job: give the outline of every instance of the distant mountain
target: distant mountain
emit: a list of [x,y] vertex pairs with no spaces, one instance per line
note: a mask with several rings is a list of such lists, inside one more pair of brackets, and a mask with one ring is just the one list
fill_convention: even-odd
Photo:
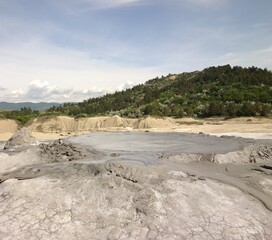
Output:
[[4,102],[0,102],[0,110],[19,110],[22,108],[27,107],[25,108],[30,108],[33,110],[45,110],[51,107],[55,106],[59,106],[61,105],[60,103],[52,102],[41,102],[37,103],[29,102],[22,102],[16,103]]

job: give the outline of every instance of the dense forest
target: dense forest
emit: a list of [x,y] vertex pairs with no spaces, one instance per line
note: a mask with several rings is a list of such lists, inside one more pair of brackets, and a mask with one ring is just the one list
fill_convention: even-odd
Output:
[[232,67],[229,64],[224,66],[212,67],[199,71],[177,74],[171,74],[150,80],[143,84],[138,85],[124,91],[117,92],[100,97],[89,99],[79,103],[67,103],[57,107],[53,107],[47,110],[49,114],[53,112],[77,117],[116,114],[128,117],[140,117],[144,115],[165,116],[181,117],[186,116],[202,117],[221,116],[231,117],[246,116],[267,116],[271,114],[272,94],[272,72],[266,69],[262,69],[255,67],[243,68],[238,66]]

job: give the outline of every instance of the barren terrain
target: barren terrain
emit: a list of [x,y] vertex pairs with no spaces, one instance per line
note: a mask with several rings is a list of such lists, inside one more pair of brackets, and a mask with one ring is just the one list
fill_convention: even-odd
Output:
[[[118,116],[106,117],[99,117],[75,119],[70,117],[62,116],[58,117],[49,117],[39,118],[28,124],[28,126],[32,131],[34,136],[39,139],[53,139],[67,137],[74,135],[79,135],[99,131],[142,131],[165,132],[175,132],[202,133],[218,135],[228,135],[252,138],[261,138],[272,139],[272,118],[262,118],[244,117],[225,120],[221,118],[194,119],[190,118],[172,119],[174,118],[159,118],[149,117],[137,119],[132,119],[122,118]],[[0,120],[0,141],[7,141],[20,127],[14,120]]]
[[204,134],[140,132],[98,132],[82,136],[72,137],[66,140],[46,141],[37,146],[10,149],[0,152],[0,239],[203,239],[271,239],[272,233],[272,140],[259,140],[225,137],[208,136]]

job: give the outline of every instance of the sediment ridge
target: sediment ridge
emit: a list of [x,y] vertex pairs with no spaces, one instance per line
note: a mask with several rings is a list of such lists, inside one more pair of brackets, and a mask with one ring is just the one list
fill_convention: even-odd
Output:
[[[32,131],[34,136],[39,139],[65,137],[70,135],[81,134],[98,131],[137,131],[172,132],[186,132],[195,133],[218,134],[224,135],[224,133],[229,135],[250,137],[257,138],[267,138],[272,139],[272,119],[268,118],[252,118],[254,117],[229,119],[217,118],[201,119],[185,118],[177,119],[166,117],[168,118],[145,117],[137,119],[125,118],[116,115],[114,116],[105,116],[75,119],[71,117],[64,116],[52,117],[42,117],[35,119],[26,126]],[[0,122],[0,140],[5,141],[20,128],[21,128],[15,120],[1,119]]]

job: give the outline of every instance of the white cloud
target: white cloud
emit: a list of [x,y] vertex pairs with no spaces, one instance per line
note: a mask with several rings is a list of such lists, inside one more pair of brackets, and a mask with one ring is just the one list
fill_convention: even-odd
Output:
[[0,97],[0,100],[15,102],[29,101],[38,102],[42,101],[49,102],[77,102],[85,100],[91,98],[101,96],[107,93],[112,93],[117,90],[119,91],[124,90],[133,86],[133,83],[130,81],[124,82],[126,83],[120,85],[116,88],[108,89],[101,88],[94,86],[90,88],[86,89],[82,89],[62,88],[52,85],[48,81],[35,80],[28,85],[26,89],[19,89],[11,90],[7,95]]
[[[84,89],[90,89],[94,86],[104,89],[112,89],[129,80],[137,83],[141,83],[162,73],[160,69],[151,67],[139,67],[137,66],[124,68],[121,64],[104,60],[99,60],[92,58],[92,54],[84,51],[65,49],[50,45],[41,40],[31,42],[33,44],[21,45],[19,43],[15,46],[0,46],[0,64],[1,74],[0,85],[1,83],[1,79],[8,79],[10,80],[5,82],[7,88],[11,89],[16,81],[16,88],[20,88],[24,89],[29,83],[29,79],[33,79],[37,78],[42,79],[48,79],[50,82],[55,83],[60,86],[65,86],[70,89],[77,87]],[[33,84],[33,88],[46,87],[45,83],[40,87],[41,83]]]
[[[11,97],[11,99],[18,99],[22,98],[25,94],[25,91],[22,89],[15,89],[17,90],[12,90],[10,94],[9,93],[9,97]],[[4,98],[3,100],[5,100]]]
[[32,98],[44,98],[50,95],[51,95],[52,91],[57,87],[53,86],[49,86],[49,83],[45,81],[43,82],[39,80],[36,80],[31,82],[28,90],[26,95]]
[[272,66],[272,58],[270,57],[272,54],[272,47],[262,49],[245,52],[230,52],[223,55],[216,59],[216,61],[220,64],[224,64],[228,63],[232,65],[238,65],[246,67],[253,66],[261,67],[263,68],[267,68],[268,66]]
[[89,89],[77,90],[73,90],[71,93],[71,97],[74,98],[82,99],[82,100],[95,97],[101,96],[107,93],[111,92],[111,90],[107,89],[100,88],[96,87],[93,87]]
[[53,85],[51,85],[46,81],[45,81],[36,80],[31,82],[27,88],[28,89],[16,89],[11,91],[8,95],[7,95],[3,97],[9,101],[52,101],[57,99],[61,100],[61,99],[65,98],[65,95],[69,94],[73,91],[69,89],[60,89]]
[[131,81],[126,81],[126,82],[118,86],[117,89],[118,91],[122,91],[133,87],[135,84]]
[[85,89],[81,91],[79,91],[79,94],[85,95],[98,94],[102,94],[108,91],[106,90],[101,88],[95,87],[94,87],[90,89]]
[[26,93],[25,92],[25,97],[31,99],[43,99],[59,97],[64,97],[65,95],[70,93],[72,91],[69,89],[58,89],[56,86],[52,85],[51,85],[46,81],[45,81],[36,80],[31,82]]

